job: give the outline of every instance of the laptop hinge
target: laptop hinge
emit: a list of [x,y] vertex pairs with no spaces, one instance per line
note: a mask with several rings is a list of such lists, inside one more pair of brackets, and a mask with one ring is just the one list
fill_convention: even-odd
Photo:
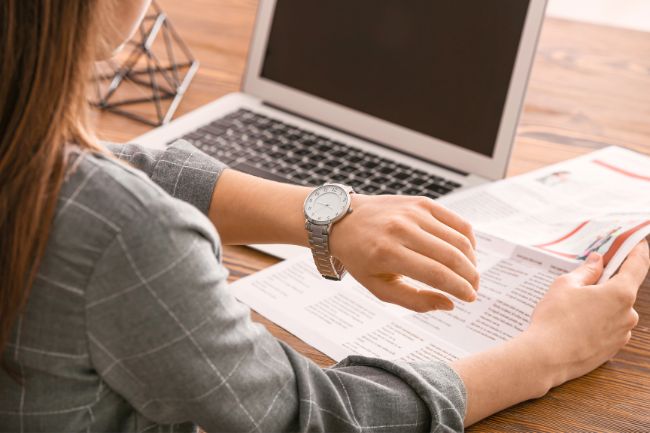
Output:
[[470,174],[449,166],[432,161],[411,153],[400,150],[385,144],[351,132],[326,123],[292,111],[268,102],[262,101],[262,104],[272,108],[323,126],[336,131],[373,144],[418,160],[434,165],[438,167],[465,177]]

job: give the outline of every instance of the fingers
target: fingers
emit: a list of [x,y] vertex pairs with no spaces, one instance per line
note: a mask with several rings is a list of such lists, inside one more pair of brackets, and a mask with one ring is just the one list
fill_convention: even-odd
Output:
[[604,268],[603,257],[597,253],[591,253],[583,264],[571,272],[566,275],[566,279],[570,280],[571,284],[579,287],[582,286],[592,285],[596,283],[602,274]]
[[635,309],[630,309],[627,327],[629,329],[634,329],[638,325],[640,318],[640,317],[638,313]]
[[603,285],[605,287],[610,287],[620,291],[622,296],[629,301],[632,305],[636,298],[637,293],[641,285],[644,281],[648,272],[650,265],[650,254],[647,241],[644,240],[632,250],[624,262],[616,275]]
[[436,310],[452,310],[454,306],[453,302],[443,295],[430,289],[419,288],[406,283],[400,276],[388,276],[384,277],[374,277],[367,281],[362,282],[377,298],[385,302],[392,303],[417,312],[426,312]]
[[638,287],[643,283],[647,274],[650,263],[650,255],[647,241],[644,240],[633,249],[621,266],[618,273],[610,280],[623,280],[627,283]]
[[436,219],[464,235],[470,242],[474,249],[476,246],[476,239],[471,224],[454,212],[448,209],[442,205],[431,200],[427,200],[426,206],[428,207],[431,213]]
[[428,218],[425,220],[420,222],[420,227],[427,232],[455,247],[461,252],[475,265],[477,264],[476,256],[473,244],[467,237],[454,229],[432,218]]
[[405,275],[432,287],[448,293],[459,299],[470,302],[476,300],[476,292],[471,284],[448,267],[428,257],[404,247],[399,247],[398,256],[403,258],[400,262],[399,269],[395,269],[395,273]]
[[406,247],[424,256],[439,262],[464,279],[476,290],[478,290],[479,280],[479,274],[474,263],[456,247],[423,230],[416,230],[407,234],[403,240]]

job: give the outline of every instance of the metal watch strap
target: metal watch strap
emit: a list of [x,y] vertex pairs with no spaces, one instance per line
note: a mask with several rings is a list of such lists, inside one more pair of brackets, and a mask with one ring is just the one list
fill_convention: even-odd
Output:
[[308,234],[308,238],[311,248],[313,256],[317,269],[324,278],[337,281],[342,279],[346,272],[344,267],[341,261],[332,256],[329,250],[329,230],[332,225],[319,225],[306,221],[306,227]]

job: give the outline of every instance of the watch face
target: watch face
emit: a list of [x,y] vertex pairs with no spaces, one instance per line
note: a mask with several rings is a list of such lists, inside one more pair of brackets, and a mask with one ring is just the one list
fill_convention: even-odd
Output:
[[305,204],[305,214],[308,219],[317,223],[327,224],[333,222],[346,213],[349,207],[349,195],[342,187],[335,185],[324,185],[314,190],[307,198]]

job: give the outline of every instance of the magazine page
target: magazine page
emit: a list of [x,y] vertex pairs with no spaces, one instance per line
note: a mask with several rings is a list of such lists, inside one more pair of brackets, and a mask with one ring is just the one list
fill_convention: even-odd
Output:
[[569,260],[580,262],[594,250],[604,255],[606,266],[601,282],[613,275],[632,248],[650,233],[650,158],[621,148],[611,147],[562,163],[544,168],[524,175],[493,183],[444,198],[440,201],[469,220],[477,230]]
[[477,259],[482,279],[478,299],[472,304],[455,301],[456,307],[453,311],[419,314],[397,306],[381,302],[350,276],[339,282],[326,281],[318,273],[309,254],[287,260],[236,282],[232,286],[235,296],[255,310],[337,361],[351,354],[356,354],[415,362],[436,359],[449,361],[492,347],[515,336],[527,327],[534,308],[554,279],[575,267],[574,262],[525,247],[521,247],[493,236],[478,233]]

